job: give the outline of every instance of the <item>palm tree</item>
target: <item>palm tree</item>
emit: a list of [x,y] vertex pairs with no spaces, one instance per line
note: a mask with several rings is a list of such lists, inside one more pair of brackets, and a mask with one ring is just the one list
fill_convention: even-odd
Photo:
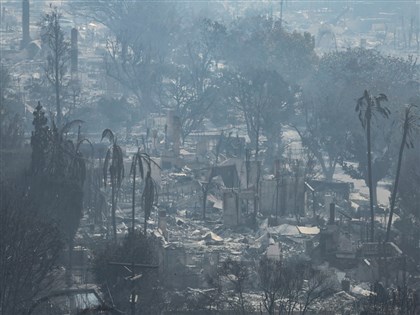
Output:
[[103,166],[104,186],[106,187],[107,182],[108,178],[108,172],[110,175],[111,195],[111,199],[112,211],[111,210],[113,230],[114,240],[115,242],[117,237],[116,224],[116,216],[117,196],[120,189],[122,181],[124,177],[124,172],[123,155],[121,147],[117,144],[117,140],[113,133],[110,129],[105,129],[102,134],[101,142],[105,137],[110,141],[111,145],[108,149],[106,155]]
[[79,133],[77,142],[67,138],[67,134],[76,125],[80,125],[84,122],[80,120],[74,120],[67,123],[63,126],[58,126],[52,120],[51,127],[47,125],[47,121],[41,105],[39,101],[34,114],[33,124],[36,129],[32,132],[31,141],[32,150],[31,161],[31,169],[33,177],[32,192],[38,198],[40,203],[48,216],[59,222],[61,229],[68,247],[68,264],[66,270],[66,280],[67,284],[71,285],[72,259],[74,236],[79,226],[83,208],[83,187],[86,176],[86,158],[81,154],[80,147],[83,142],[91,144],[89,140],[81,138]]
[[[65,153],[70,156],[70,159],[68,167],[69,180],[76,185],[74,190],[67,200],[68,208],[73,210],[77,209],[74,214],[67,218],[67,225],[70,220],[75,222],[72,224],[73,228],[67,231],[68,236],[68,264],[66,272],[66,280],[68,285],[72,285],[71,278],[73,267],[72,263],[73,259],[74,241],[74,236],[79,225],[80,219],[82,215],[83,207],[83,187],[86,177],[86,159],[81,152],[80,147],[83,142],[87,142],[93,149],[91,142],[87,139],[83,138],[78,140],[75,146],[74,146],[72,141],[68,140],[65,142],[67,143],[64,149]],[[68,187],[65,187],[63,191],[63,195],[68,194]],[[77,195],[77,199],[73,197]],[[69,125],[66,123],[65,127]]]
[[363,96],[357,100],[357,104],[355,109],[358,114],[358,116],[363,128],[366,130],[367,150],[367,162],[368,177],[369,195],[370,203],[371,221],[370,238],[373,243],[374,239],[374,211],[373,198],[372,171],[371,144],[371,121],[375,116],[376,113],[383,117],[388,118],[390,114],[390,112],[388,108],[381,105],[382,101],[388,101],[388,100],[385,94],[380,94],[376,96],[371,95],[367,90],[365,90]]
[[416,106],[411,104],[406,106],[404,112],[402,130],[403,128],[403,133],[402,140],[400,146],[398,158],[397,168],[395,180],[391,196],[390,212],[387,227],[386,238],[386,242],[390,241],[389,240],[392,223],[392,219],[394,211],[395,204],[400,174],[402,159],[405,147],[409,148],[413,148],[414,146],[411,138],[413,133],[418,127],[418,123],[419,117],[413,112]]
[[[133,184],[132,189],[132,231],[134,234],[135,226],[135,202],[136,180],[137,166],[138,164],[141,179],[145,181],[145,185],[142,196],[142,201],[145,213],[144,220],[144,234],[146,237],[147,221],[151,212],[155,198],[156,189],[156,185],[151,176],[151,163],[155,164],[159,168],[160,168],[158,164],[155,163],[147,153],[142,153],[140,147],[133,157],[130,174],[132,175]],[[144,176],[144,170],[143,163],[147,164],[147,168],[146,179]]]

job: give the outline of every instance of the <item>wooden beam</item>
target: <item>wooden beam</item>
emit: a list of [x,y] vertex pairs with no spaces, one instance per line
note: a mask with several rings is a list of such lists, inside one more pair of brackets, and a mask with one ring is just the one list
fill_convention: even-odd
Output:
[[129,267],[131,266],[141,268],[157,269],[160,266],[156,265],[140,264],[135,263],[135,264],[130,263],[116,262],[109,262],[109,265],[114,265],[126,267],[126,266]]

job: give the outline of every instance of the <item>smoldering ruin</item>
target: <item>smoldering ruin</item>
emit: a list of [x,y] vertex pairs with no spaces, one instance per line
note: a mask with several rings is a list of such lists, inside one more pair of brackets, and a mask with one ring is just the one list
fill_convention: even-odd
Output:
[[419,129],[420,83],[418,59],[420,48],[420,1],[395,1],[215,1],[73,0],[59,1],[27,0],[0,1],[0,186],[0,314],[240,314],[244,315],[263,314],[420,314],[420,142]]

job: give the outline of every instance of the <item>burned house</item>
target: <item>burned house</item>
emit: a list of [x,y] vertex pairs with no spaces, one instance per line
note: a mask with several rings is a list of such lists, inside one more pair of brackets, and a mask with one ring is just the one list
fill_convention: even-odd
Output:
[[330,207],[330,217],[326,226],[321,229],[318,248],[313,253],[318,259],[327,261],[332,265],[342,270],[346,270],[353,280],[373,282],[380,281],[386,278],[389,282],[399,283],[404,266],[401,262],[405,259],[402,251],[394,242],[371,242],[361,241],[358,237],[357,233],[352,233],[348,226],[354,225],[352,221],[345,222],[340,224],[335,217],[336,213],[335,204],[331,202]]
[[266,215],[272,215],[277,217],[281,216],[290,215],[305,216],[305,196],[304,177],[302,176],[286,175],[280,178],[270,179],[262,179],[260,186],[260,211]]

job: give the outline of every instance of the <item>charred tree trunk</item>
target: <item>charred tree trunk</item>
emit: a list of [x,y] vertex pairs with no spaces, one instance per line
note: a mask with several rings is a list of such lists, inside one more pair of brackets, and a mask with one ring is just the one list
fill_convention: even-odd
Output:
[[133,179],[132,196],[132,229],[133,237],[134,239],[135,223],[135,196],[136,178],[136,168],[134,165],[133,172]]
[[258,112],[256,126],[256,137],[255,142],[256,140],[255,147],[255,161],[257,169],[257,174],[255,190],[254,199],[254,207],[253,222],[256,229],[257,223],[257,216],[259,209],[259,196],[260,190],[259,192],[260,173],[260,169],[258,164],[259,150],[259,146],[260,126],[260,114],[258,110]]
[[66,285],[69,287],[73,286],[72,285],[72,279],[73,261],[72,263],[73,255],[74,239],[70,235],[70,239],[68,241],[68,260],[66,274]]
[[[62,120],[62,116],[60,100],[60,83],[59,78],[60,74],[60,70],[58,58],[58,52],[56,52],[55,63],[55,91],[56,101],[57,121],[57,126],[60,127],[61,127]],[[58,45],[58,43],[55,44]]]
[[388,242],[390,237],[390,233],[392,225],[392,221],[394,210],[397,192],[398,190],[398,186],[400,174],[403,155],[405,144],[406,146],[406,142],[408,131],[408,127],[404,126],[402,141],[400,145],[398,160],[396,175],[394,184],[392,192],[391,199],[390,212],[387,226],[386,237],[386,242]]
[[147,236],[147,217],[145,212],[144,219],[144,234],[146,238]]
[[112,182],[111,192],[112,214],[111,212],[112,219],[113,237],[113,238],[115,242],[117,241],[117,237],[116,220],[116,195],[115,188],[116,184],[113,179]]
[[368,180],[370,208],[371,217],[370,234],[370,241],[374,243],[374,218],[375,220],[374,213],[374,194],[373,190],[372,173],[372,169],[371,148],[371,129],[370,118],[368,118],[367,121],[366,131],[367,143],[367,152],[368,166],[367,164],[368,172]]

